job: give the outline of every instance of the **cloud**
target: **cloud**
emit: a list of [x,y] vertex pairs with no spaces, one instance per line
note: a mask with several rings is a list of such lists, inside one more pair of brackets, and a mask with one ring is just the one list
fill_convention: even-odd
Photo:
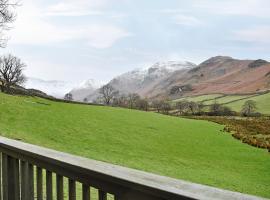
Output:
[[[56,22],[52,21],[50,17],[42,15],[45,13],[48,13],[46,9],[42,9],[42,7],[37,5],[32,1],[29,0],[24,3],[24,5],[18,9],[18,18],[14,25],[14,29],[10,32],[11,38],[10,43],[16,44],[47,45],[74,40],[84,40],[86,44],[92,47],[97,48],[109,48],[116,42],[122,38],[130,36],[131,34],[125,30],[108,22],[99,23],[95,23],[87,24],[89,23],[67,25],[57,24]],[[85,2],[80,0],[79,2]]]
[[78,0],[74,1],[70,0],[64,0],[66,1],[61,1],[52,5],[49,6],[46,14],[50,16],[74,16],[93,15],[98,15],[102,13],[103,12],[96,10],[105,5],[106,5],[107,0]]
[[263,43],[270,44],[270,26],[259,26],[248,29],[235,31],[234,32],[234,40],[242,41],[246,42]]
[[191,16],[179,14],[178,14],[174,16],[173,19],[174,23],[179,25],[190,26],[198,26],[203,24],[202,21],[201,22],[198,18]]
[[193,7],[195,8],[199,8],[200,10],[204,10],[209,13],[219,14],[226,15],[235,15],[250,16],[264,18],[270,18],[270,1],[268,0],[223,0],[225,1],[207,0],[208,1],[202,0],[193,0]]

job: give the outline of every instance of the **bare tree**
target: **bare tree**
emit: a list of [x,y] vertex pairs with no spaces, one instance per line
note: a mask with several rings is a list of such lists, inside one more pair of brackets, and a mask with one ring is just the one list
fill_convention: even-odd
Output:
[[155,100],[152,102],[152,106],[155,110],[156,108],[156,110],[159,114],[160,110],[161,112],[163,101],[159,100]]
[[139,99],[137,102],[137,108],[141,110],[148,111],[149,107],[149,103],[147,99]]
[[16,16],[14,12],[13,11],[16,6],[18,6],[18,4],[16,1],[8,0],[0,0],[0,47],[5,47],[6,45],[7,38],[4,38],[4,32],[10,29],[9,23],[10,24],[15,20]]
[[104,86],[100,88],[99,92],[102,96],[105,104],[107,105],[111,105],[110,104],[113,98],[117,96],[119,93],[118,91],[113,88],[110,84],[108,84],[104,85]]
[[129,108],[133,109],[136,105],[136,103],[140,98],[140,96],[138,94],[134,93],[130,93],[129,95],[128,93],[127,99]]
[[247,116],[249,116],[256,111],[257,108],[256,103],[256,102],[252,100],[249,100],[245,102],[243,106],[241,111],[242,115]]
[[73,95],[71,93],[67,93],[66,95],[65,93],[64,99],[68,101],[72,101],[73,99]]
[[20,59],[10,54],[8,54],[8,55],[0,57],[0,78],[1,90],[4,92],[10,92],[11,87],[13,87],[17,85],[19,85],[25,82],[26,80],[25,76],[23,75],[23,71],[26,66]]
[[215,100],[213,104],[210,105],[210,114],[216,116],[220,115],[221,111],[222,113],[223,108],[221,104],[220,104]]
[[183,100],[185,101],[180,101],[176,103],[176,108],[178,111],[180,115],[184,114],[186,111],[188,107],[188,101]]
[[188,109],[191,113],[193,115],[197,113],[198,111],[198,104],[195,102],[192,101],[187,103],[189,104],[187,105]]
[[169,103],[166,101],[162,101],[161,108],[161,109],[163,113],[168,115],[170,110],[171,110],[171,106],[170,103]]

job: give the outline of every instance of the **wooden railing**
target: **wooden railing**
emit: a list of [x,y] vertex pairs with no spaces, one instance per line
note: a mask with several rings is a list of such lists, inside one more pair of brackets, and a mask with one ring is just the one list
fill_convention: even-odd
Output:
[[[164,200],[205,199],[209,200],[213,199],[244,200],[263,199],[258,197],[228,191],[174,179],[127,168],[105,163],[84,158],[28,144],[22,142],[0,137],[0,150],[1,154],[0,165],[2,170],[0,170],[0,200],[50,200],[54,199],[61,200],[65,199],[74,200],[79,197],[83,200],[97,199],[100,200],[112,199],[119,200]],[[90,188],[97,188],[96,197],[90,195]],[[78,187],[82,187],[79,194]],[[110,197],[106,196],[111,193]]]

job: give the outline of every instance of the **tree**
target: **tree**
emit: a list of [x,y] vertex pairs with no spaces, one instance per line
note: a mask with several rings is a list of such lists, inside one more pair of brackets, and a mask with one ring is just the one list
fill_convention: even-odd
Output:
[[4,32],[10,29],[9,24],[13,22],[15,20],[16,16],[13,10],[17,5],[18,7],[18,3],[15,2],[11,0],[0,0],[0,47],[5,47],[7,38],[4,38]]
[[89,100],[85,97],[83,100],[84,103],[87,103],[88,101]]
[[180,101],[176,103],[176,108],[178,111],[180,115],[184,114],[188,107],[188,102],[186,101]]
[[201,114],[202,114],[204,106],[203,102],[199,102],[198,105],[198,113]]
[[156,108],[156,110],[159,114],[160,110],[161,112],[162,106],[163,101],[159,100],[155,100],[152,102],[152,106],[155,110]]
[[161,109],[163,113],[168,115],[170,110],[171,110],[171,106],[167,101],[163,101],[161,105]]
[[149,105],[149,103],[147,99],[139,99],[137,102],[137,108],[141,110],[148,111]]
[[73,95],[71,93],[67,93],[66,95],[65,93],[64,99],[68,101],[72,101],[73,99]]
[[256,106],[256,102],[252,100],[247,100],[249,101],[246,101],[242,107],[242,108],[241,112],[243,116],[249,116],[255,112],[257,108]]
[[102,95],[104,103],[107,105],[111,105],[110,104],[113,98],[117,96],[119,93],[118,91],[113,88],[110,84],[108,84],[104,85],[104,86],[100,88],[99,93]]
[[188,101],[187,107],[188,109],[191,113],[193,116],[197,111],[198,113],[198,104],[195,102],[191,102],[193,101],[189,102]]
[[1,90],[4,92],[10,92],[11,88],[17,85],[23,84],[26,80],[25,76],[23,75],[23,71],[26,66],[20,59],[10,54],[8,54],[8,55],[0,57],[0,78]]
[[213,115],[217,116],[221,114],[219,113],[221,113],[223,109],[221,105],[216,101],[211,105],[210,106],[210,114]]
[[136,103],[140,98],[140,96],[136,93],[130,93],[129,95],[128,93],[127,99],[129,108],[133,109],[136,105]]

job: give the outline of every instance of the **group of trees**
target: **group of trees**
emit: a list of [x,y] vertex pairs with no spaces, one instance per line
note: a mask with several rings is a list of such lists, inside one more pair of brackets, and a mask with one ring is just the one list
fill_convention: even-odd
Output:
[[[230,108],[221,104],[216,101],[210,105],[205,105],[201,102],[196,102],[183,100],[175,103],[171,103],[168,98],[165,98],[157,100],[150,100],[146,98],[141,98],[137,93],[131,93],[127,95],[121,94],[110,85],[105,85],[99,90],[101,103],[108,105],[128,108],[132,109],[136,109],[148,111],[149,110],[159,112],[157,113],[180,115],[199,115],[222,116],[234,116],[238,114]],[[240,114],[243,116],[257,116],[260,114],[255,112],[256,110],[256,101],[249,100],[244,103]]]
[[149,107],[149,102],[147,99],[143,98],[141,98],[138,94],[134,93],[131,93],[127,95],[119,93],[120,92],[116,90],[109,84],[107,84],[102,87],[99,90],[100,97],[98,98],[97,103],[102,103],[106,105],[116,106],[121,107],[133,109],[138,109],[148,111]]

